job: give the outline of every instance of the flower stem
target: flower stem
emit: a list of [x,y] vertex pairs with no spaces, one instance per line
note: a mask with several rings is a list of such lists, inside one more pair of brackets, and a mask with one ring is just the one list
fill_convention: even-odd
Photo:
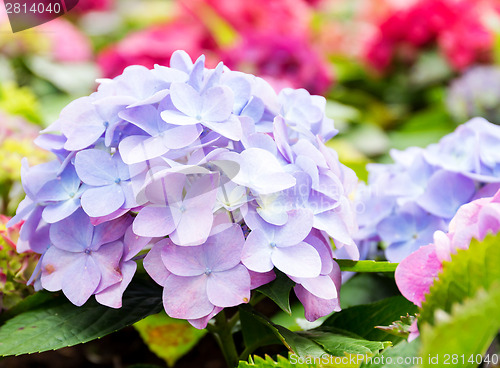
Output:
[[223,310],[215,317],[215,325],[206,328],[212,333],[216,340],[223,354],[226,361],[227,366],[230,368],[237,367],[239,359],[234,340],[232,335],[231,328],[232,326],[229,325]]

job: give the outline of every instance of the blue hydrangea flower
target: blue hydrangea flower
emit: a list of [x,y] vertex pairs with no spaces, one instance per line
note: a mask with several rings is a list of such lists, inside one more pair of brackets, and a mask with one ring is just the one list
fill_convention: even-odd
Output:
[[399,262],[421,247],[430,243],[436,230],[447,231],[448,223],[461,206],[475,199],[492,195],[500,188],[500,157],[498,149],[500,145],[500,127],[480,118],[475,118],[457,128],[456,131],[442,138],[439,143],[431,145],[424,149],[412,147],[403,151],[391,151],[395,164],[373,164],[368,166],[369,174],[368,186],[360,186],[357,195],[357,201],[360,207],[358,241],[363,248],[365,244],[381,242],[385,249],[385,255],[390,261]]

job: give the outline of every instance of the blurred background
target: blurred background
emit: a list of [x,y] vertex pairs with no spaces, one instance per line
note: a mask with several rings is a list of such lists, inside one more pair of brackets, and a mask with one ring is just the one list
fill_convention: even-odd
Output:
[[[327,115],[335,120],[339,134],[327,144],[337,150],[341,161],[355,170],[361,180],[366,180],[366,164],[370,162],[389,162],[389,149],[429,145],[474,116],[482,116],[500,125],[500,1],[491,0],[116,0],[80,0],[78,6],[65,15],[43,25],[13,34],[4,7],[0,5],[0,214],[0,314],[33,291],[24,285],[37,259],[33,254],[15,255],[16,229],[5,229],[5,224],[23,196],[20,180],[21,157],[28,157],[30,166],[51,159],[32,142],[41,129],[55,120],[63,107],[76,98],[92,93],[97,86],[96,79],[116,77],[129,65],[139,64],[151,68],[156,64],[167,65],[174,50],[183,49],[195,59],[202,54],[206,54],[208,67],[214,67],[220,60],[231,69],[255,74],[268,80],[277,91],[285,87],[302,88],[327,98]],[[139,332],[149,346],[165,334],[148,325],[109,336],[101,341],[61,351],[0,361],[0,367],[66,367],[70,360],[73,367],[122,367],[141,362],[171,366],[200,339],[205,339],[196,349],[180,360],[176,366],[223,366],[213,341],[177,325],[168,329],[173,355],[160,359],[150,352],[139,337]],[[130,348],[126,355],[123,350],[124,343]]]

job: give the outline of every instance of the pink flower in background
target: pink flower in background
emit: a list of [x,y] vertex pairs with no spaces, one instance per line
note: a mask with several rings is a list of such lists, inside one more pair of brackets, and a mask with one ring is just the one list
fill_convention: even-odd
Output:
[[[320,46],[323,53],[327,55],[339,55],[346,56],[350,58],[360,59],[364,52],[365,45],[373,39],[378,30],[379,24],[391,14],[395,13],[397,9],[401,8],[402,4],[394,0],[351,0],[347,1],[320,1],[318,5],[319,10],[315,15],[315,22],[319,22],[319,27],[314,27],[314,39]],[[409,0],[404,3],[407,8]]]
[[413,62],[419,49],[436,44],[455,70],[460,71],[477,62],[488,61],[493,42],[493,36],[479,19],[479,8],[477,2],[443,0],[425,0],[416,3],[408,8],[396,10],[379,24],[378,32],[367,44],[365,52],[365,58],[372,67],[381,72],[385,71],[396,56],[406,62]]
[[37,30],[48,38],[50,42],[50,49],[54,59],[57,61],[66,62],[77,62],[88,61],[92,59],[92,47],[89,39],[72,24],[64,19],[55,19],[37,27]]
[[202,21],[205,20],[207,12],[213,11],[227,22],[239,32],[251,32],[252,30],[267,31],[267,34],[273,33],[288,34],[308,34],[312,13],[312,8],[303,0],[255,0],[251,1],[245,0],[181,0],[181,4],[185,10],[194,14]]
[[451,27],[443,31],[438,41],[440,46],[453,68],[460,71],[464,70],[476,61],[488,61],[493,42],[493,35],[475,19],[467,19],[462,22],[458,22]]
[[183,49],[191,55],[198,55],[205,53],[208,57],[208,63],[210,66],[210,52],[207,51],[216,49],[216,45],[212,37],[201,23],[191,21],[182,19],[178,19],[169,23],[157,26],[134,33],[130,34],[117,44],[113,45],[102,52],[98,57],[98,63],[105,77],[112,78],[122,73],[125,68],[130,65],[141,65],[151,68],[156,64],[167,65],[173,52],[178,49]]
[[111,10],[114,4],[114,0],[80,0],[74,9],[70,11],[80,14],[86,13],[94,11],[106,11]]
[[38,55],[57,61],[64,62],[73,62],[88,61],[92,59],[92,46],[87,36],[71,23],[63,19],[58,18],[29,30],[29,32],[21,32],[12,34],[7,15],[4,11],[0,11],[0,29],[5,33],[0,39],[0,52],[5,55],[11,58],[27,55],[31,56]]
[[447,235],[439,230],[434,235],[434,243],[420,248],[402,261],[397,268],[395,275],[397,285],[403,295],[408,299],[420,307],[435,280],[442,269],[443,261],[451,261],[451,256],[458,249],[468,249],[472,238],[483,240],[489,231],[495,233],[500,232],[500,190],[492,197],[478,199],[462,206],[451,221]]
[[329,68],[328,64],[313,48],[306,38],[298,36],[291,36],[262,33],[245,34],[240,43],[235,47],[226,51],[222,59],[229,68],[256,74],[270,82],[277,91],[285,87],[305,88],[312,94],[324,94],[333,83],[333,74]]

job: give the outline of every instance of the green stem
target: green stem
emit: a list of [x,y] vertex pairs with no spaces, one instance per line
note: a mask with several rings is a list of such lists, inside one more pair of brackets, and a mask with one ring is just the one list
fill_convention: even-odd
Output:
[[384,261],[375,261],[371,260],[357,261],[342,259],[336,259],[336,261],[340,267],[341,271],[364,272],[395,272],[395,271],[399,263],[392,263]]
[[216,340],[224,356],[226,363],[229,368],[237,366],[239,359],[234,340],[231,331],[231,327],[226,318],[224,311],[221,311],[215,318],[215,325],[210,325],[206,328],[212,333]]

